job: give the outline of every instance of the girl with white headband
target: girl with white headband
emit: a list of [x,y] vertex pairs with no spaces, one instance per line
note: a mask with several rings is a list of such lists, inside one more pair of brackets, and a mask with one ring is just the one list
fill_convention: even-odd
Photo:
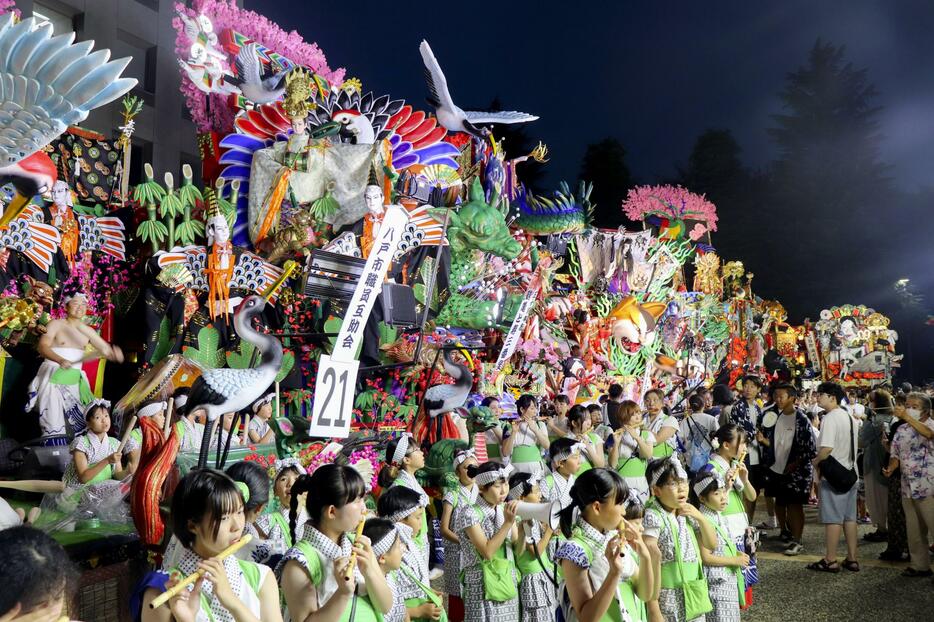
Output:
[[258,444],[274,443],[274,433],[268,422],[272,416],[272,403],[275,397],[275,392],[266,395],[256,400],[251,407],[253,415],[248,426],[248,435],[251,442]]
[[[385,457],[386,464],[381,469],[378,478],[379,485],[385,489],[395,486],[404,486],[417,492],[422,500],[423,506],[427,507],[429,500],[428,496],[415,477],[415,473],[425,465],[424,453],[413,437],[406,433],[394,439],[389,441],[386,448]],[[415,540],[427,565],[429,563],[430,551],[430,543],[428,534],[427,513],[422,518],[422,525],[415,535]]]
[[[521,611],[521,622],[553,622],[556,603],[555,587],[552,581],[555,568],[549,562],[548,548],[554,532],[550,525],[544,525],[539,521],[531,518],[522,520],[519,524],[519,537],[517,543],[516,565],[521,577],[519,588]],[[542,502],[540,485],[542,474],[514,473],[509,480],[510,491],[507,499],[537,504]]]
[[740,622],[740,608],[745,606],[745,584],[743,570],[750,562],[749,556],[739,551],[728,531],[722,513],[728,503],[728,490],[726,484],[719,474],[712,470],[703,470],[695,476],[691,492],[691,498],[716,531],[717,545],[712,549],[702,545],[701,554],[713,609],[706,617],[707,622]]
[[366,521],[362,534],[372,542],[372,550],[385,577],[388,585],[393,594],[393,604],[389,612],[383,616],[383,622],[407,622],[407,612],[404,599],[400,597],[396,581],[402,562],[404,546],[397,527],[391,521],[381,518],[371,518]]
[[[366,488],[362,476],[351,467],[327,463],[317,468],[312,475],[302,475],[292,486],[290,529],[293,540],[297,534],[298,498],[306,492],[305,505],[309,518],[301,537],[285,554],[276,570],[284,596],[288,615],[286,621],[303,622],[309,619],[348,620],[352,611],[355,622],[377,622],[392,609],[393,596],[374,554],[369,538],[351,539],[352,533],[366,513]],[[351,553],[355,554],[356,565],[352,576],[347,573]]]
[[110,402],[106,400],[96,399],[85,407],[86,428],[84,433],[77,436],[71,446],[72,459],[63,476],[64,491],[57,496],[57,503],[60,509],[71,511],[83,500],[98,499],[89,509],[100,506],[99,498],[111,499],[116,495],[122,496],[119,480],[125,479],[129,473],[121,467],[121,454],[117,451],[120,443],[118,439],[108,435],[111,427]]
[[402,563],[394,579],[396,591],[394,595],[403,598],[409,617],[413,622],[433,620],[447,620],[441,599],[430,587],[429,569],[426,560],[422,557],[413,536],[416,530],[421,526],[425,511],[417,492],[402,486],[394,486],[382,492],[377,504],[377,511],[380,517],[388,520],[395,525],[403,544]]
[[654,589],[654,598],[647,602],[649,619],[663,619],[667,622],[686,622],[690,620],[705,620],[705,614],[712,609],[701,563],[700,549],[694,531],[687,521],[692,518],[701,536],[701,543],[711,550],[716,547],[717,539],[714,528],[688,500],[689,485],[687,474],[676,455],[665,458],[652,460],[646,470],[652,496],[648,502],[643,520],[644,536],[649,547],[657,546],[660,552],[660,585]]
[[[300,461],[296,458],[285,458],[276,461],[274,465],[275,476],[273,480],[273,494],[278,506],[271,511],[261,515],[255,522],[256,528],[269,544],[269,555],[271,560],[285,553],[293,544],[289,526],[289,516],[292,496],[291,492],[293,484],[305,471]],[[304,531],[308,516],[303,507],[299,507],[296,519],[296,532],[299,538]]]
[[478,461],[473,449],[466,449],[456,453],[454,457],[454,472],[458,481],[457,486],[444,492],[440,528],[444,543],[444,590],[448,595],[448,617],[451,622],[463,622],[464,612],[460,581],[462,534],[454,530],[459,513],[469,509],[476,501],[478,489],[468,471],[472,467],[477,469]]
[[571,492],[572,502],[561,514],[561,529],[566,538],[558,547],[554,557],[560,564],[562,575],[558,599],[565,621],[570,622],[584,620],[604,622],[630,622],[637,619],[641,608],[625,600],[621,588],[625,584],[633,584],[635,592],[644,597],[652,596],[654,576],[651,564],[641,565],[638,559],[652,559],[643,541],[634,535],[639,557],[630,553],[626,546],[626,534],[617,532],[620,525],[630,531],[624,520],[628,491],[625,481],[614,471],[598,468],[586,472],[577,480]]
[[518,534],[515,524],[517,501],[506,502],[508,491],[508,479],[514,469],[497,462],[487,462],[477,467],[469,467],[469,474],[474,478],[479,490],[476,504],[459,514],[455,529],[465,535],[462,542],[463,594],[466,620],[470,622],[516,622],[519,616],[518,575],[515,567],[512,543],[517,542]]
[[562,508],[567,507],[571,502],[570,491],[574,483],[581,461],[581,453],[583,446],[574,439],[562,438],[552,442],[549,448],[549,455],[552,472],[541,480],[541,492],[543,500],[552,501],[559,501]]

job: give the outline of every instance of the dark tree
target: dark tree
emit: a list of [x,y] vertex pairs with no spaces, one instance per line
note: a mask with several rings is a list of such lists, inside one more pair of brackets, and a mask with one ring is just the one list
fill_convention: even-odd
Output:
[[591,196],[591,201],[594,205],[594,224],[600,227],[615,228],[622,224],[629,224],[622,210],[622,203],[625,199],[629,188],[633,186],[631,175],[625,161],[626,151],[620,141],[614,138],[606,138],[601,141],[587,146],[578,179],[593,183],[594,187]]
[[863,292],[883,286],[877,263],[885,239],[877,234],[879,206],[891,203],[893,193],[887,170],[879,155],[878,108],[874,102],[877,92],[864,69],[857,69],[844,60],[845,48],[817,41],[811,50],[805,65],[786,75],[785,86],[779,94],[784,111],[772,117],[776,125],[768,130],[779,151],[779,157],[772,167],[769,190],[756,209],[768,233],[754,262],[769,263],[765,269],[775,286],[769,297],[789,300],[792,314],[810,313],[833,304],[856,303]]

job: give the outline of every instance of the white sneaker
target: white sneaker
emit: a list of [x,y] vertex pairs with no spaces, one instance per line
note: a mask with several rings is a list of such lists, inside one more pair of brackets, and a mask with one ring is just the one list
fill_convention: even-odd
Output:
[[430,581],[434,581],[442,577],[445,571],[441,568],[436,567],[430,570],[429,577]]
[[804,549],[803,545],[801,543],[792,541],[789,545],[784,551],[783,554],[787,556],[796,556],[802,553]]

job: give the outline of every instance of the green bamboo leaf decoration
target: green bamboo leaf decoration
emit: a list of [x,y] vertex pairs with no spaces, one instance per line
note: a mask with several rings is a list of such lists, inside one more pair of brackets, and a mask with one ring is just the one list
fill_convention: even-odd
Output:
[[164,225],[156,219],[156,208],[155,204],[150,202],[146,204],[147,214],[147,220],[141,222],[137,230],[137,234],[143,242],[149,241],[152,246],[153,253],[157,252],[160,248],[161,244],[167,236],[167,231]]
[[183,207],[182,214],[182,221],[178,226],[176,230],[177,239],[179,243],[186,246],[195,244],[197,238],[204,236],[204,223],[198,220],[193,220],[191,216],[192,209],[196,206],[198,201],[204,201],[202,193],[192,182],[193,173],[190,165],[186,164],[182,167],[183,179],[182,184],[178,191],[178,197]]
[[169,242],[168,247],[171,248],[175,246],[176,241],[175,218],[183,212],[183,206],[179,197],[175,194],[174,187],[174,180],[171,173],[167,172],[164,176],[166,191],[160,202],[160,208],[159,212],[167,226]]
[[183,355],[207,368],[219,368],[223,367],[226,361],[225,352],[220,346],[220,336],[218,331],[211,326],[205,326],[198,333],[197,340],[198,344],[197,348],[190,346],[183,348]]
[[146,181],[136,186],[133,195],[134,200],[141,205],[145,205],[149,203],[158,204],[165,195],[165,190],[154,179],[154,174],[153,169],[150,163],[144,164],[144,174]]
[[320,221],[324,221],[337,212],[340,208],[340,204],[331,194],[330,188],[328,188],[323,196],[312,203],[310,210],[313,216]]

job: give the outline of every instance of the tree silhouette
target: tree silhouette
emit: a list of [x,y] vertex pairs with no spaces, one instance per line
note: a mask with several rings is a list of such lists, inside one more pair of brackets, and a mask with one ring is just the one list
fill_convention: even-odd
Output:
[[864,290],[878,287],[878,254],[882,240],[877,231],[878,209],[891,200],[893,193],[887,167],[879,158],[878,106],[873,103],[878,93],[868,78],[868,72],[845,61],[845,48],[817,40],[805,65],[786,75],[784,88],[779,94],[785,111],[772,117],[776,125],[767,131],[779,150],[779,157],[772,167],[767,195],[756,208],[769,232],[761,248],[780,278],[774,295],[798,300],[811,313],[853,295],[855,278]]
[[587,146],[578,179],[594,183],[594,187],[591,196],[591,202],[595,205],[593,217],[595,225],[600,227],[615,228],[623,224],[629,224],[622,210],[622,203],[625,199],[629,189],[633,184],[631,175],[625,161],[626,152],[621,142],[614,138],[607,138]]

